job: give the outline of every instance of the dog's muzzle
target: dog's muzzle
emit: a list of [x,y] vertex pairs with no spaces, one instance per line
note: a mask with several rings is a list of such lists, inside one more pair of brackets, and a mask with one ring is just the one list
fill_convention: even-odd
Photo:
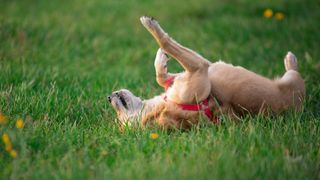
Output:
[[117,93],[112,93],[111,95],[107,96],[108,101],[111,103],[113,98],[118,98],[121,104],[127,109],[127,103],[122,93],[115,92]]

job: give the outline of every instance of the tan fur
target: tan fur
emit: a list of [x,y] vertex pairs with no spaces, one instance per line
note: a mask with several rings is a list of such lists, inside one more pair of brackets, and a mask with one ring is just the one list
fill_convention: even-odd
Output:
[[[142,127],[150,122],[155,123],[164,128],[189,128],[193,125],[199,123],[199,117],[205,114],[201,111],[198,112],[181,110],[174,104],[194,104],[200,102],[209,97],[210,97],[210,107],[217,114],[223,114],[235,119],[244,114],[259,114],[266,115],[270,112],[279,113],[290,108],[299,111],[301,108],[305,94],[304,81],[298,72],[297,61],[295,56],[290,51],[285,58],[284,61],[286,71],[281,78],[273,80],[264,77],[240,67],[225,63],[221,61],[212,63],[195,52],[179,44],[166,34],[155,19],[147,17],[141,17],[141,22],[156,40],[161,48],[158,50],[155,62],[156,76],[157,81],[160,86],[165,87],[167,79],[175,77],[174,82],[170,88],[166,91],[167,102],[158,96],[152,99],[143,101],[144,108],[134,108],[140,109],[141,113],[137,113],[137,111],[127,111],[122,108],[116,108],[117,112],[123,114],[125,110],[126,117],[138,116],[142,117]],[[178,74],[171,74],[167,72],[167,63],[168,59],[165,54],[172,56],[186,71]],[[138,98],[129,93],[124,93],[126,97]]]
[[[142,127],[144,127],[148,124],[152,124],[152,125],[156,124],[161,127],[167,129],[188,129],[193,125],[195,125],[199,123],[201,117],[206,118],[205,114],[203,112],[199,111],[188,111],[182,110],[175,105],[174,103],[166,102],[167,103],[162,103],[156,108],[152,111],[142,116],[142,122],[141,120]],[[213,103],[215,102],[210,102],[210,106],[213,110]]]

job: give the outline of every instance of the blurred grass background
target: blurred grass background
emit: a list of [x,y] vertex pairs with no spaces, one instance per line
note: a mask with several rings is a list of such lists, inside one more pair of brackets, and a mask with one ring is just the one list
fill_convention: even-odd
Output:
[[[109,0],[75,1],[42,1],[38,0],[12,1],[1,0],[0,7],[0,112],[7,117],[8,123],[0,126],[0,134],[8,133],[18,154],[16,158],[12,158],[5,150],[4,144],[0,144],[0,176],[5,179],[25,178],[29,179],[86,178],[174,179],[178,178],[195,179],[227,178],[247,179],[262,178],[318,179],[320,167],[319,123],[320,95],[319,77],[320,3],[316,0],[302,1],[298,0],[266,1],[260,2],[249,0],[192,0],[178,1],[133,0],[113,1]],[[104,98],[107,94],[120,88],[127,88],[141,97],[148,98],[163,91],[155,82],[153,62],[158,45],[138,21],[141,15],[149,15],[155,17],[169,34],[182,44],[195,50],[212,61],[221,60],[241,66],[268,77],[280,76],[284,72],[283,59],[287,51],[292,51],[298,58],[301,74],[306,79],[307,93],[305,109],[302,114],[289,113],[278,117],[268,118],[256,117],[239,124],[225,124],[218,127],[212,126],[196,127],[189,132],[178,132],[168,133],[153,129],[130,129],[120,132],[114,122],[115,114]],[[268,7],[275,12],[283,12],[285,16],[282,21],[263,17],[263,13]],[[15,120],[20,117],[25,121],[24,129],[15,129]],[[178,64],[171,60],[169,69],[174,72],[182,71]],[[159,138],[155,140],[148,138],[151,132],[159,133]]]

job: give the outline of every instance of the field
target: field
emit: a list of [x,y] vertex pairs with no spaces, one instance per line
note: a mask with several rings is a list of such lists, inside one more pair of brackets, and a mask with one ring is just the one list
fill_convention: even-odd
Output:
[[[203,0],[150,1],[144,0],[80,0],[76,1],[2,0],[0,7],[0,130],[2,138],[0,142],[0,179],[178,179],[320,179],[320,173],[320,43],[320,3],[316,0],[264,1],[240,0],[233,1]],[[222,59],[229,63],[243,66],[253,71],[268,77],[281,76],[284,72],[283,57],[291,50],[298,58],[301,74],[305,78],[307,93],[303,113],[290,112],[272,117],[246,117],[239,123],[226,122],[219,126],[207,124],[185,131],[166,132],[156,128],[119,130],[115,122],[116,115],[106,100],[106,96],[114,90],[125,88],[144,98],[149,98],[164,91],[156,83],[154,73],[153,62],[158,45],[138,21],[141,14],[156,17],[169,34],[184,45],[195,50],[212,61]],[[170,61],[169,68],[171,72],[177,72],[182,70],[175,61]],[[273,17],[267,18],[263,14],[269,7],[273,12]],[[156,133],[158,138],[150,138],[151,133]]]

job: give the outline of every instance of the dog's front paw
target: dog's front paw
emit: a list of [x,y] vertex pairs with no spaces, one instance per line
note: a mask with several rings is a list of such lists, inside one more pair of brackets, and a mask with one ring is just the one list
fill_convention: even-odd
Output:
[[167,63],[169,59],[168,55],[160,48],[159,48],[156,55],[155,61],[154,63],[155,67],[160,66],[165,68],[166,66],[167,68]]

